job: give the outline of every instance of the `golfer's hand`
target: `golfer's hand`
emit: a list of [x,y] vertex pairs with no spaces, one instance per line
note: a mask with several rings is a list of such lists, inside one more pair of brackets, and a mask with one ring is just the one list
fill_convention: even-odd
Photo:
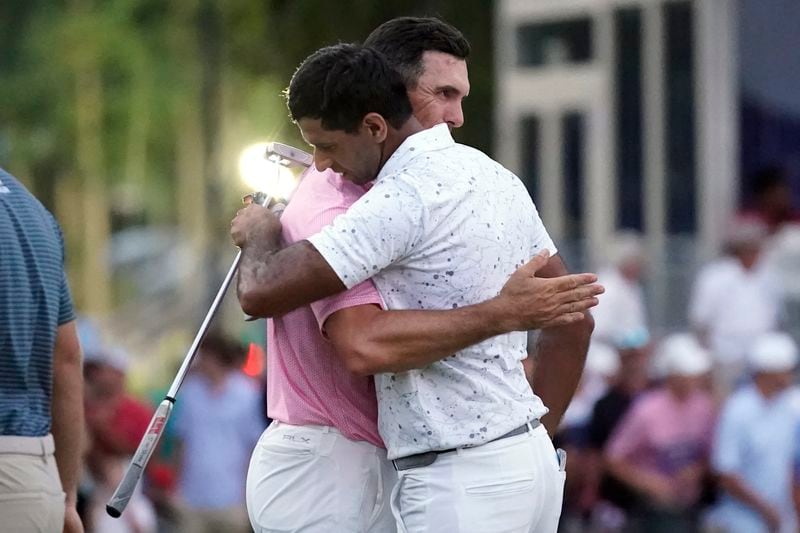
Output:
[[568,325],[583,320],[585,311],[598,304],[597,296],[604,292],[604,288],[596,283],[597,275],[589,273],[574,274],[551,278],[541,278],[536,276],[537,272],[546,265],[550,257],[549,251],[543,251],[512,274],[496,299],[495,303],[500,305],[501,312],[509,322],[509,329],[518,331]]
[[236,216],[231,223],[231,234],[234,244],[241,248],[256,242],[271,243],[280,243],[281,225],[277,216],[269,209],[256,204],[251,204],[239,210]]

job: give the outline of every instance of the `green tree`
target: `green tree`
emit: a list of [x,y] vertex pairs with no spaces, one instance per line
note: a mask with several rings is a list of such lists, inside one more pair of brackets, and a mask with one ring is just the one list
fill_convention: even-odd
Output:
[[[472,91],[465,103],[466,125],[455,134],[462,141],[488,150],[491,138],[492,54],[491,25],[492,1],[464,0],[456,4],[442,0],[389,0],[379,3],[343,0],[334,6],[328,1],[184,0],[167,3],[154,0],[73,0],[61,1],[0,2],[0,70],[3,74],[0,98],[0,155],[5,166],[25,180],[46,205],[54,208],[65,229],[71,277],[80,309],[103,313],[137,296],[111,280],[105,248],[112,232],[136,225],[173,225],[201,258],[204,252],[228,260],[227,224],[245,187],[238,182],[236,163],[240,149],[254,140],[273,139],[302,143],[286,112],[280,93],[300,60],[318,47],[340,41],[361,41],[379,23],[398,15],[438,15],[460,28],[474,45],[470,65]],[[209,280],[195,279],[185,288],[214,285],[214,268],[201,270]]]

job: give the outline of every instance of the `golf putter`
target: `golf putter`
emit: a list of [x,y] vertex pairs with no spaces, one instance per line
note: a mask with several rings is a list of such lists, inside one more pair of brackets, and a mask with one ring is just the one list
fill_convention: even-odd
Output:
[[[224,279],[167,393],[155,412],[122,479],[106,506],[106,511],[111,517],[118,518],[125,509],[162,435],[172,411],[180,388],[203,339],[235,275],[241,260],[241,251],[239,251]],[[280,165],[308,167],[313,160],[310,154],[281,143],[270,143],[267,149],[266,157]],[[244,200],[257,203],[268,207],[273,197],[261,191],[246,196]]]

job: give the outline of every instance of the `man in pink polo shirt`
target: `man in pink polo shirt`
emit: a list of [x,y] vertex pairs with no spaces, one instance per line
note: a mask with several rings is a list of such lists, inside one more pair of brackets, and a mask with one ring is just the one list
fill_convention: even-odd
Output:
[[[247,505],[255,531],[395,531],[395,524],[387,499],[397,477],[377,432],[377,402],[369,363],[352,356],[343,357],[324,339],[321,327],[331,328],[337,325],[325,321],[339,311],[364,306],[383,307],[383,300],[370,280],[346,291],[268,321],[268,406],[274,423],[263,435],[252,456],[247,485]],[[463,64],[470,47],[458,30],[438,20],[403,18],[386,23],[372,35],[405,33],[416,38],[408,40],[409,54],[417,54],[422,66],[417,85],[409,94],[415,116],[427,128],[443,122],[455,128],[463,124],[461,101],[470,89],[465,70],[453,69],[452,60]],[[596,303],[593,275],[574,275],[551,281],[532,277],[535,272],[548,263],[548,255],[542,254],[515,274],[496,300],[474,306],[483,323],[490,324],[514,314],[516,319],[504,328],[509,331],[575,323],[583,318],[582,312]],[[364,189],[329,170],[321,172],[309,169],[281,219],[283,240],[288,244],[309,238],[334,220],[364,193]],[[464,337],[461,316],[453,316],[451,332],[445,323],[442,335],[419,342],[431,353],[454,348],[453,337],[461,334],[455,345],[465,347],[498,333],[494,327],[478,328],[474,334]],[[557,306],[565,293],[584,286],[586,290],[579,302],[570,298],[570,306]],[[387,323],[401,319],[392,311],[384,311]]]
[[[318,323],[337,310],[356,305],[382,305],[382,300],[371,282],[364,283],[323,303],[304,307],[268,321],[267,391],[269,415],[274,421],[262,436],[252,455],[247,482],[247,505],[252,525],[256,531],[393,531],[394,521],[382,495],[388,495],[396,477],[377,429],[377,406],[374,382],[371,378],[354,374],[336,357],[332,345],[321,336]],[[336,215],[344,211],[363,193],[362,189],[330,171],[321,173],[312,168],[307,173],[282,216],[283,237],[286,242],[300,241],[330,223]]]

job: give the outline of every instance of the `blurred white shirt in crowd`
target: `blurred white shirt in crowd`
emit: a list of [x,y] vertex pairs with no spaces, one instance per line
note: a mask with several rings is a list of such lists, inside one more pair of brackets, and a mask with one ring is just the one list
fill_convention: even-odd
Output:
[[595,326],[592,338],[615,345],[631,332],[648,330],[643,292],[640,284],[623,276],[617,268],[608,268],[598,272],[598,279],[605,289],[604,294],[600,297],[599,305],[592,310]]
[[566,429],[576,427],[582,427],[588,424],[597,401],[607,392],[610,381],[619,371],[620,363],[617,350],[601,342],[593,340],[588,349],[584,371],[576,393],[563,416],[560,428]]
[[736,364],[741,363],[753,340],[760,334],[777,329],[781,315],[783,298],[780,283],[772,270],[762,261],[749,270],[745,269],[737,259],[726,257],[710,262],[699,272],[691,297],[689,307],[689,319],[693,328],[706,333],[709,346],[717,362],[724,364]]

